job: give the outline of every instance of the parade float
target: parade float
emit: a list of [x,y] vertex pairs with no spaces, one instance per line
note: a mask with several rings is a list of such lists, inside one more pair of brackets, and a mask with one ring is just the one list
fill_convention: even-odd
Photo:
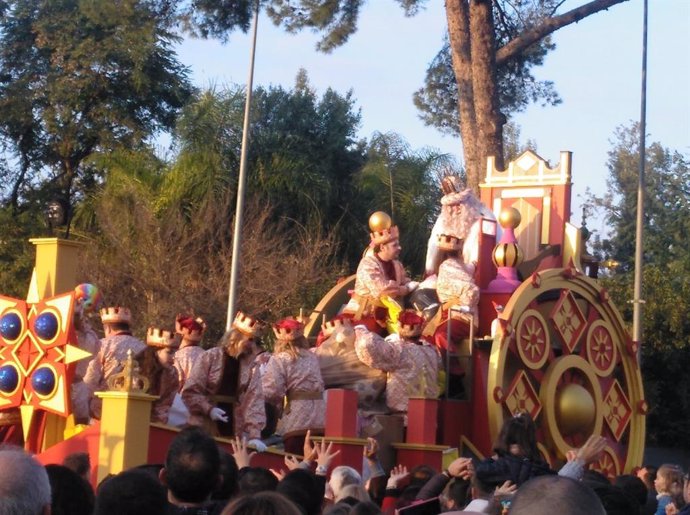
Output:
[[[395,415],[380,415],[380,435],[390,452],[389,461],[407,465],[428,464],[438,467],[459,454],[481,458],[491,455],[492,444],[505,419],[518,412],[528,412],[537,423],[540,449],[546,461],[556,468],[570,449],[581,446],[592,433],[606,437],[607,449],[591,467],[613,477],[641,464],[644,449],[646,404],[638,361],[639,342],[633,342],[618,311],[596,278],[598,262],[586,254],[583,232],[570,222],[571,196],[571,153],[562,151],[559,164],[554,168],[529,150],[500,171],[490,157],[480,191],[481,202],[496,215],[479,219],[478,261],[474,279],[480,290],[478,309],[468,337],[456,342],[446,356],[446,366],[453,360],[463,363],[462,396],[410,397],[406,428]],[[76,426],[71,417],[70,394],[76,363],[88,356],[76,346],[72,321],[79,243],[52,238],[36,240],[36,265],[26,301],[0,296],[0,411],[10,422],[14,414],[20,422],[25,443],[45,463],[59,463],[71,452],[88,452],[92,458],[94,483],[111,473],[143,463],[162,463],[169,443],[176,433],[174,428],[148,422],[152,397],[136,387],[136,363],[129,361],[110,391],[96,394],[103,398],[103,418],[89,427]],[[341,450],[335,462],[361,469],[364,440],[357,431],[357,392],[345,389],[328,390],[325,437]],[[353,275],[338,282],[311,312],[304,334],[315,339],[324,321],[334,318],[348,301],[356,280]],[[271,448],[256,456],[255,465],[281,467],[283,455],[279,448]],[[219,439],[221,445],[229,448],[229,440]]]

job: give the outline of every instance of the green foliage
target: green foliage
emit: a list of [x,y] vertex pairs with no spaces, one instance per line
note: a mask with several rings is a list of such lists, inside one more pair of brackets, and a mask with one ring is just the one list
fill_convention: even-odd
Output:
[[[541,103],[542,106],[560,104],[561,100],[556,91],[553,82],[537,80],[531,73],[531,69],[542,64],[547,53],[555,48],[555,44],[547,37],[512,59],[497,66],[496,71],[501,113],[510,119],[511,114],[524,111],[530,103]],[[426,124],[434,127],[447,134],[459,135],[458,99],[458,90],[455,74],[452,66],[450,46],[446,35],[442,48],[429,65],[426,72],[425,85],[415,92],[413,99],[416,107],[420,110],[420,116]],[[520,15],[516,14],[510,19],[514,22],[510,30],[500,31],[503,44],[527,27],[517,23]]]
[[110,150],[122,146],[138,149],[156,130],[172,128],[177,112],[191,92],[186,68],[177,61],[171,45],[179,40],[171,31],[175,18],[167,2],[127,0],[116,2],[95,2],[72,0],[37,2],[30,0],[9,1],[6,15],[0,19],[0,86],[0,143],[16,160],[8,176],[11,182],[10,200],[15,207],[32,188],[50,188],[69,200],[75,192],[80,193],[93,184],[94,169],[83,165],[95,152]]
[[15,214],[10,207],[0,207],[0,254],[0,283],[2,287],[2,295],[21,299],[26,297],[34,264],[35,246],[29,242],[29,238],[47,236],[47,229],[43,221],[43,216],[39,209],[28,209],[19,214]]
[[[642,370],[646,396],[651,408],[648,420],[648,442],[657,445],[670,443],[690,449],[688,425],[690,418],[690,378],[687,373],[690,368],[690,320],[687,315],[690,309],[690,164],[687,157],[663,147],[660,143],[652,143],[646,150],[646,185],[643,239],[643,298],[645,302],[642,308]],[[595,242],[595,252],[617,260],[621,265],[604,280],[626,321],[632,321],[633,285],[639,156],[639,128],[637,124],[617,129],[609,157],[608,192],[604,197],[591,197],[592,204],[602,210],[612,232],[608,236]]]
[[[375,211],[381,210],[389,213],[400,229],[402,251],[401,258],[404,264],[415,274],[420,274],[423,270],[427,242],[431,228],[439,209],[440,190],[439,185],[440,179],[449,169],[453,169],[456,165],[448,155],[431,150],[412,151],[402,137],[394,133],[384,134],[379,133],[374,135],[368,149],[367,163],[358,176],[358,197],[360,204],[359,210],[367,213],[367,218],[359,217],[362,223],[361,232],[368,234],[369,230],[367,225],[368,215]],[[362,235],[359,239],[364,243],[368,240]],[[358,250],[361,257],[361,249],[353,249]]]

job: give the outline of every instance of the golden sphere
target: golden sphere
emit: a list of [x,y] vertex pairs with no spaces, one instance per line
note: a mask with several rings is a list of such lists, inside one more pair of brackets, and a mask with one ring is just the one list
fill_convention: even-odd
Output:
[[564,435],[572,435],[580,432],[589,430],[594,424],[596,413],[596,408],[594,398],[587,389],[578,384],[571,383],[562,388],[559,393],[556,404],[558,427]]
[[369,227],[372,232],[376,232],[385,230],[390,228],[392,224],[392,220],[390,216],[386,213],[382,211],[377,211],[372,214],[369,219]]
[[510,207],[508,208],[504,208],[501,212],[498,219],[501,226],[505,228],[510,227],[514,229],[520,224],[521,220],[521,214],[516,208]]

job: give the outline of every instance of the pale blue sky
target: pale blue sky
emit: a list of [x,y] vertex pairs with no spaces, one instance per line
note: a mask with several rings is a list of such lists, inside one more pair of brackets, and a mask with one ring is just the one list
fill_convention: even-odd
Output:
[[[415,150],[428,145],[456,155],[461,159],[460,140],[443,135],[422,123],[412,102],[412,93],[422,85],[427,65],[439,49],[446,26],[443,0],[428,0],[426,9],[414,17],[406,18],[394,0],[371,0],[363,8],[358,30],[345,45],[330,54],[317,53],[314,48],[319,36],[308,32],[291,35],[277,28],[264,16],[260,17],[254,84],[265,86],[271,84],[291,87],[299,68],[306,68],[313,88],[320,94],[329,86],[342,93],[351,89],[362,112],[361,137],[369,138],[374,131],[400,133]],[[536,140],[539,155],[553,163],[558,162],[560,150],[573,150],[574,196],[582,195],[588,185],[597,194],[605,191],[607,153],[615,127],[640,117],[642,0],[631,0],[554,33],[557,48],[547,58],[545,65],[534,70],[536,77],[553,81],[564,102],[558,108],[533,106],[515,118],[522,131],[522,138]],[[647,115],[648,141],[658,141],[667,146],[690,154],[690,0],[649,0],[649,37]],[[214,41],[186,40],[178,50],[181,61],[191,67],[193,81],[200,86],[247,82],[250,36],[236,32],[226,46]],[[579,199],[575,198],[573,221],[580,223]],[[570,0],[565,7],[583,4],[583,0]]]

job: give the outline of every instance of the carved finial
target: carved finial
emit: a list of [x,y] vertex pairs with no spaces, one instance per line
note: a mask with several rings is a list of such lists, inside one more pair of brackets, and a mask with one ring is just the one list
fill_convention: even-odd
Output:
[[133,357],[132,349],[128,349],[126,361],[120,362],[124,369],[119,373],[113,375],[107,380],[108,389],[112,391],[131,392],[136,392],[145,393],[149,388],[150,384],[149,379],[139,373],[139,366],[137,361]]

